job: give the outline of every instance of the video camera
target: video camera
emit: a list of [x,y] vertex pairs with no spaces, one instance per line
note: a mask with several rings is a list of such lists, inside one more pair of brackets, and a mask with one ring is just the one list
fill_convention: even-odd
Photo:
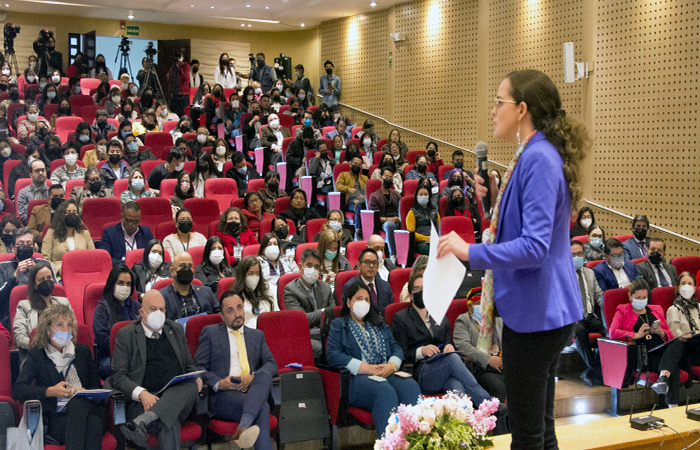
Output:
[[153,57],[157,54],[157,50],[153,46],[153,42],[149,40],[147,47],[144,51],[147,55],[148,59],[153,60]]
[[20,26],[14,26],[11,22],[7,22],[4,27],[4,41],[5,53],[10,54],[14,54],[14,40],[20,32]]
[[38,54],[42,54],[46,52],[47,46],[51,38],[53,38],[54,34],[52,31],[46,30],[41,30],[39,33],[39,38],[34,41],[33,45],[34,51]]
[[121,42],[120,43],[118,47],[119,51],[123,54],[128,54],[130,50],[130,45],[134,44],[133,43],[133,42],[129,40],[126,36],[122,36]]

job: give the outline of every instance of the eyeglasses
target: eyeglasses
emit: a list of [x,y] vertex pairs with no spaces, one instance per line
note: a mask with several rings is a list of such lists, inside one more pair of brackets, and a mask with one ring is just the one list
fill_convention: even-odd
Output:
[[251,204],[260,203],[260,199],[256,198],[251,198],[248,203]]
[[40,169],[35,169],[34,168],[33,173],[38,174],[45,173],[46,171],[45,167]]
[[141,221],[141,219],[124,219],[124,223],[125,222],[128,224],[135,225],[139,225]]
[[393,181],[393,177],[384,177],[381,179],[388,181]]
[[572,253],[572,256],[575,257],[585,257],[585,253],[583,252],[575,252],[577,253]]
[[518,104],[518,102],[513,100],[507,100],[496,98],[495,99],[495,105],[496,109],[500,108],[504,103],[507,103]]
[[366,260],[361,261],[361,263],[370,267],[377,266],[378,266],[378,261]]

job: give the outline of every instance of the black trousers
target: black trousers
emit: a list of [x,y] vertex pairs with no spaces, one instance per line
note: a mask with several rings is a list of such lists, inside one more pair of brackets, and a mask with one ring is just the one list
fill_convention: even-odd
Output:
[[189,105],[189,95],[172,95],[170,103],[170,110],[179,116],[184,115],[184,108]]
[[604,336],[607,333],[603,322],[592,314],[591,314],[575,324],[574,335],[577,349],[588,369],[592,371],[600,371],[600,365],[594,356],[588,336],[589,333],[599,333]]
[[570,340],[573,324],[552,330],[532,333],[520,333],[511,329],[504,324],[502,342],[503,372],[508,402],[509,418],[508,422],[512,437],[511,449],[538,449],[558,449],[554,423],[553,411],[555,392],[555,374],[558,361],[561,352]]
[[658,372],[665,370],[670,372],[668,387],[668,392],[666,395],[666,400],[667,404],[679,404],[680,374],[679,366],[683,357],[684,351],[684,344],[678,340],[674,340],[666,346],[656,351],[648,352],[648,367],[651,372]]
[[483,369],[476,367],[474,371],[474,375],[479,385],[480,385],[492,396],[498,398],[501,403],[505,403],[507,397],[506,394],[506,390],[503,373],[496,370],[489,366],[485,369]]
[[105,409],[102,405],[81,397],[73,397],[66,406],[65,412],[52,412],[48,418],[48,431],[49,435],[64,446],[66,450],[101,450]]

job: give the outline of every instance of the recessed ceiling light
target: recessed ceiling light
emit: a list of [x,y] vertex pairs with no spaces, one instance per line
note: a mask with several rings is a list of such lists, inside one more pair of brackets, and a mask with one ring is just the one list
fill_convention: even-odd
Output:
[[270,7],[268,6],[266,6],[265,9],[270,9]]
[[192,4],[193,5],[189,5],[193,8],[196,6]]
[[215,7],[213,6],[209,7],[212,9],[215,9]]
[[306,25],[303,23],[301,23],[301,27],[304,27]]
[[371,2],[370,5],[370,6],[374,7],[377,6],[377,3],[375,2]]
[[250,4],[246,4],[247,9],[248,8],[252,6]]
[[252,27],[252,25],[250,24],[248,24],[248,27]]
[[240,26],[245,27],[245,24],[243,23],[240,24],[242,25]]
[[5,7],[9,7],[10,5],[9,4],[5,4]]
[[128,15],[128,19],[134,19],[134,15],[130,15],[132,14]]
[[347,16],[346,12],[345,14],[344,12],[343,16]]

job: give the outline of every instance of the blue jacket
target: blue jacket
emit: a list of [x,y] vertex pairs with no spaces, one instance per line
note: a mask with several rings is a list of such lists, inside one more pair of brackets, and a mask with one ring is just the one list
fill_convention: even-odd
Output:
[[499,222],[495,244],[475,244],[470,246],[470,263],[472,270],[493,269],[495,302],[499,313],[507,327],[521,333],[528,333],[556,329],[573,323],[583,318],[582,300],[570,250],[569,222],[571,211],[569,192],[563,173],[563,162],[556,148],[547,141],[541,132],[537,132],[531,139],[521,156],[502,198]]
[[[95,339],[96,349],[95,348],[96,359],[98,362],[103,359],[110,356],[110,337],[111,329],[109,317],[109,309],[104,300],[100,300],[95,309],[93,319],[93,331]],[[137,319],[141,308],[141,304],[131,298],[127,298],[124,304],[128,309],[128,315],[122,309],[122,316],[115,319],[114,323],[122,321],[131,321]]]
[[[382,317],[387,306],[394,303],[393,292],[389,283],[377,275],[374,282],[377,295],[378,309]],[[342,299],[345,299],[350,286],[357,282],[364,282],[359,274],[345,283],[342,290]]]
[[[122,222],[104,229],[100,245],[100,249],[106,250],[111,255],[113,266],[124,262],[127,251],[123,233]],[[136,235],[136,244],[134,249],[139,248],[144,248],[147,243],[154,238],[149,228],[145,226],[140,225]]]
[[[616,278],[612,270],[605,261],[604,261],[593,268],[597,282],[603,292],[609,289],[616,289],[620,287]],[[626,261],[623,267],[631,283],[633,281],[637,278],[638,274],[635,264],[630,261]]]
[[[224,322],[204,327],[200,335],[195,357],[195,363],[199,370],[207,371],[202,376],[204,383],[211,387],[215,386],[221,379],[229,375],[230,367],[230,346],[228,336],[229,331]],[[243,334],[251,373],[259,371],[266,371],[273,377],[277,374],[278,365],[267,345],[263,331],[246,327]]]
[[[631,261],[632,259],[636,259],[646,257],[642,253],[638,243],[634,237],[632,237],[622,243],[623,247],[623,251],[625,256],[625,261]],[[648,252],[650,242],[650,238],[645,238],[645,247]]]
[[[327,344],[326,356],[328,364],[333,367],[346,368],[356,376],[362,360],[362,354],[359,346],[348,326],[348,321],[354,320],[347,316],[334,319],[331,323]],[[397,342],[388,326],[383,322],[380,328],[385,344],[387,362],[394,362],[400,369],[403,358],[403,351]]]
[[[206,312],[207,314],[218,313],[220,309],[219,304],[210,288],[205,286],[200,286],[192,284],[191,286],[193,294],[200,306],[200,313]],[[182,315],[182,304],[175,290],[174,286],[171,284],[158,290],[164,297],[166,309],[166,319],[174,321],[185,316]]]

